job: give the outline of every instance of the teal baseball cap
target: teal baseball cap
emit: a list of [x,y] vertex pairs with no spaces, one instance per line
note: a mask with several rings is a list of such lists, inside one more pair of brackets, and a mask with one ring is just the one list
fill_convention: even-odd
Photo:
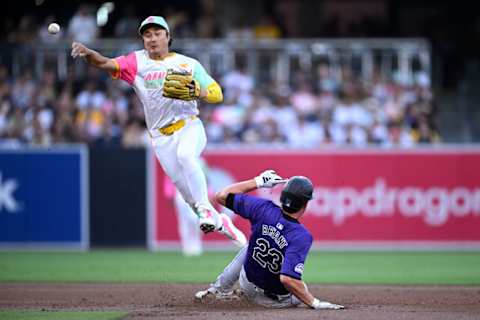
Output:
[[155,25],[165,29],[169,34],[170,32],[169,27],[166,21],[163,17],[159,16],[149,16],[142,22],[138,30],[139,34],[142,35],[146,28],[150,26],[151,25]]

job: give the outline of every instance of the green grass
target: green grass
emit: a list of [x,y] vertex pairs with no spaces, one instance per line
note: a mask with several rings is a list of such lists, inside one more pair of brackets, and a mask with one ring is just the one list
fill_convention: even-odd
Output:
[[[235,252],[210,252],[200,257],[186,258],[179,253],[169,252],[154,253],[143,250],[122,250],[100,251],[94,250],[86,253],[70,252],[0,252],[0,282],[170,282],[207,283],[213,281],[234,256]],[[480,285],[480,252],[311,252],[306,264],[304,280],[309,283],[366,284],[407,284]]]
[[209,282],[234,256],[235,252],[223,253],[209,253],[201,257],[187,258],[176,252],[153,253],[145,250],[124,250],[96,251],[84,252],[0,252],[0,282],[113,282]]
[[111,320],[120,319],[127,314],[123,312],[74,312],[40,311],[19,311],[15,310],[11,311],[4,311],[0,310],[0,320],[68,320]]
[[310,256],[305,267],[305,280],[309,282],[330,283],[369,284],[403,284],[476,285],[480,285],[480,252],[383,252],[367,253],[363,252],[347,253],[331,253],[319,253]]

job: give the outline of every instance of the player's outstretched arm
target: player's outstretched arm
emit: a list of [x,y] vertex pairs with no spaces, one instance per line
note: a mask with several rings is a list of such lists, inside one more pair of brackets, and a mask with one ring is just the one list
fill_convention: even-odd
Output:
[[335,310],[344,309],[344,306],[336,304],[331,303],[326,301],[321,301],[313,296],[309,291],[305,283],[301,280],[296,279],[285,275],[280,275],[280,280],[286,289],[294,295],[301,301],[306,305],[313,309],[319,310],[330,309]]
[[286,289],[295,296],[306,305],[313,308],[315,297],[308,291],[307,287],[303,281],[284,275],[280,275],[280,280]]
[[73,42],[72,47],[71,56],[74,58],[81,57],[85,59],[88,63],[105,71],[112,73],[117,71],[117,64],[113,60],[102,55],[96,51],[91,49],[87,47],[81,43],[77,42]]
[[226,187],[220,191],[216,193],[215,198],[218,203],[223,206],[227,205],[226,204],[226,201],[228,194],[247,193],[254,190],[257,189],[257,185],[254,178],[249,180],[244,181],[236,183],[235,183]]
[[228,186],[216,194],[216,201],[221,205],[225,206],[228,194],[247,193],[254,190],[258,188],[272,188],[277,184],[287,182],[283,179],[273,170],[266,170],[256,177],[252,179],[236,183]]

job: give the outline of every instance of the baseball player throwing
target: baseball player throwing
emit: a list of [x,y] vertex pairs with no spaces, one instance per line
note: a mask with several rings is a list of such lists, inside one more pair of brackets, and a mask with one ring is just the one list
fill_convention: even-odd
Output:
[[277,206],[273,202],[245,194],[258,188],[270,188],[285,181],[272,170],[268,170],[253,179],[230,185],[216,195],[217,201],[251,222],[252,233],[248,246],[244,247],[218,277],[215,283],[206,290],[200,291],[195,294],[196,299],[203,300],[212,298],[225,299],[231,298],[233,294],[232,288],[238,279],[240,289],[247,299],[264,306],[279,308],[297,306],[302,303],[314,309],[343,309],[343,306],[319,300],[312,295],[301,278],[304,270],[304,263],[312,243],[312,237],[308,230],[299,222],[313,193],[313,186],[308,178],[300,176],[290,178],[283,189],[280,197],[281,207]]
[[211,77],[197,60],[168,50],[172,40],[167,22],[161,16],[150,16],[141,23],[139,32],[143,39],[144,49],[132,52],[127,55],[114,58],[108,58],[78,42],[72,42],[72,57],[82,57],[90,64],[110,73],[113,78],[124,80],[133,87],[143,105],[147,127],[158,160],[164,170],[175,184],[185,200],[198,216],[201,230],[206,233],[216,230],[222,233],[239,246],[243,246],[247,243],[244,234],[236,228],[228,216],[217,212],[208,200],[207,184],[198,159],[206,144],[206,135],[202,122],[196,117],[199,113],[196,100],[202,99],[209,103],[217,103],[223,100],[221,88]]

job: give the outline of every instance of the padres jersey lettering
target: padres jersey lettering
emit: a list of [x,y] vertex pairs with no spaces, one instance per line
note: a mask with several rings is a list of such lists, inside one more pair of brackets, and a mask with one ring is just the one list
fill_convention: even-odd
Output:
[[119,56],[114,59],[117,65],[117,72],[113,73],[112,77],[124,80],[132,86],[144,106],[145,118],[148,129],[153,132],[157,129],[181,119],[185,119],[199,114],[196,100],[186,101],[163,97],[163,84],[168,70],[171,69],[177,71],[189,72],[193,74],[193,78],[199,82],[202,88],[209,88],[215,82],[197,60],[177,53],[171,53],[162,60],[156,60],[150,59],[146,50],[139,50],[124,56]]

